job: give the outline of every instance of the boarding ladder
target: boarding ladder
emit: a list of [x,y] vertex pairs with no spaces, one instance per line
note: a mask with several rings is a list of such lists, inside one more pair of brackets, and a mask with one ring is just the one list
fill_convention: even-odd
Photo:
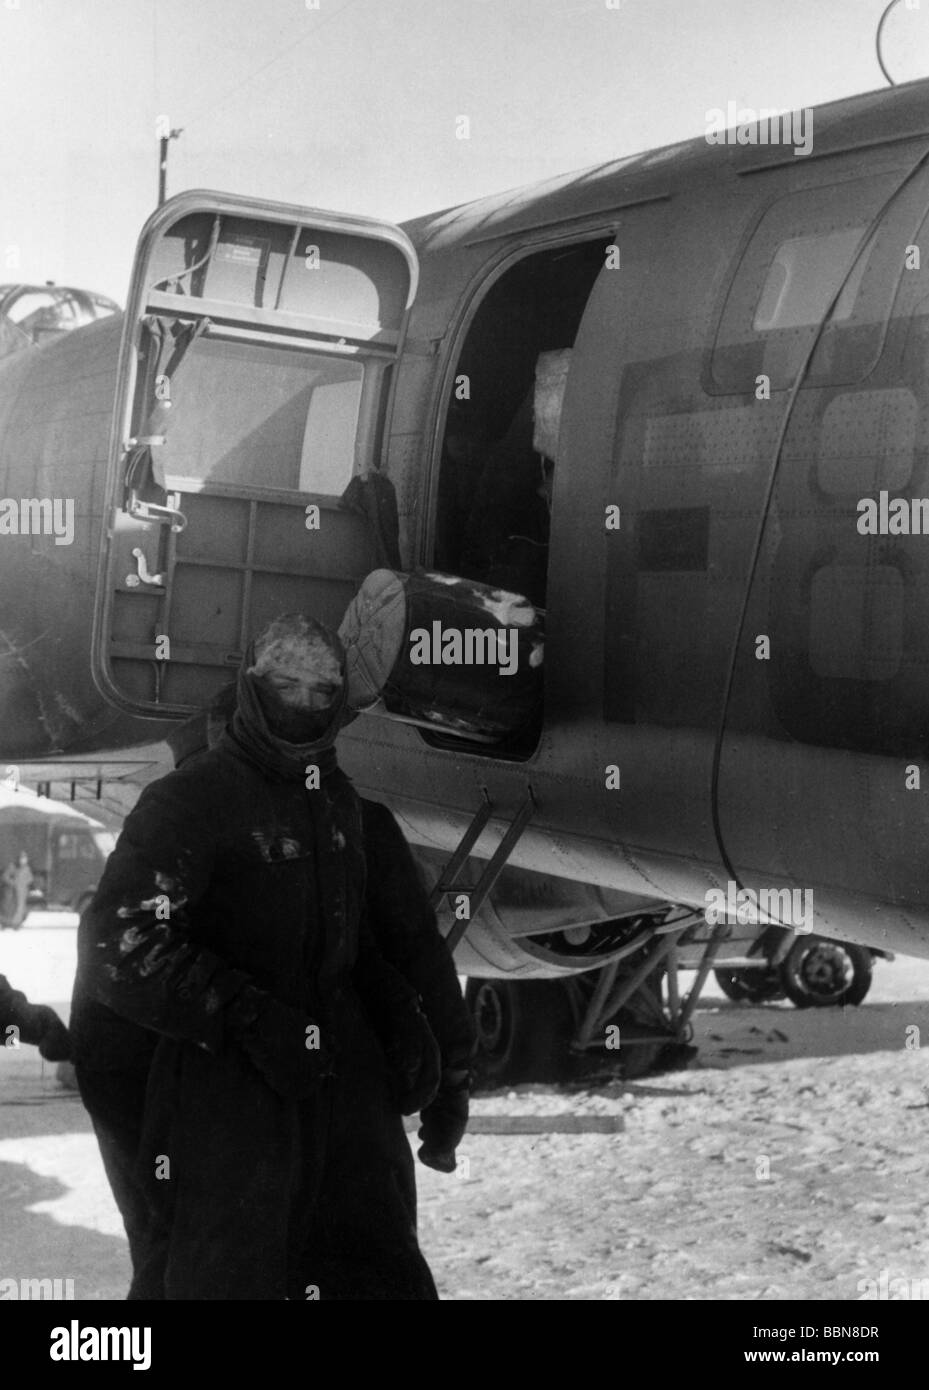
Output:
[[477,882],[469,887],[459,883],[458,878],[474,846],[493,814],[493,806],[486,789],[482,788],[483,800],[431,891],[430,902],[435,908],[444,896],[454,893],[468,898],[468,912],[466,917],[455,921],[445,940],[450,951],[454,952],[479,908],[492,889],[519,839],[536,810],[536,803],[530,786],[520,807]]

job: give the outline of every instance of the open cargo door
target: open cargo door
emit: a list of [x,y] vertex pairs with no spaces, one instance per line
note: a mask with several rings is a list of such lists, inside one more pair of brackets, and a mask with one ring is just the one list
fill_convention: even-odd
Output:
[[137,248],[122,338],[107,480],[106,515],[95,616],[93,676],[108,701],[138,716],[181,716],[203,706],[234,671],[251,634],[279,613],[301,609],[336,628],[361,579],[383,559],[362,508],[348,509],[339,500],[353,477],[376,468],[392,365],[400,354],[419,270],[412,244],[399,228],[373,220],[194,190],[171,199],[147,221]]

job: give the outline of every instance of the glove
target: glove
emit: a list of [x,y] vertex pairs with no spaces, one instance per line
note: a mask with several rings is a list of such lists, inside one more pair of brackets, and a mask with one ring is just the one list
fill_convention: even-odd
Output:
[[[324,1078],[333,1074],[331,1051],[317,1025],[300,1011],[282,1003],[263,991],[247,985],[227,1005],[225,1015],[227,1030],[271,1088],[284,1099],[297,1102],[315,1093]],[[312,1026],[315,1033],[307,1033]]]
[[44,1059],[54,1062],[71,1061],[71,1046],[68,1031],[61,1019],[50,1009],[45,1009],[43,1005],[43,1011],[51,1016],[38,1046],[40,1054]]
[[54,1010],[47,1006],[26,1004],[19,1012],[20,1040],[37,1046],[42,1057],[51,1061],[63,1061],[70,1060],[71,1054],[70,1041],[67,1029]]
[[381,1035],[381,1042],[392,1076],[396,1101],[403,1116],[415,1114],[429,1104],[436,1096],[441,1078],[441,1057],[438,1044],[418,1000],[415,996],[403,1006],[392,1011],[389,1026]]
[[423,1141],[417,1156],[423,1164],[445,1173],[454,1172],[456,1165],[455,1150],[466,1132],[469,1114],[470,1074],[468,1070],[444,1071],[436,1098],[421,1113],[421,1125],[417,1136]]

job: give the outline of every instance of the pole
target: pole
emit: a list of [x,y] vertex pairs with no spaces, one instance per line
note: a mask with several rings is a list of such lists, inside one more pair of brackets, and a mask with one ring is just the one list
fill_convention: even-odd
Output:
[[166,198],[166,180],[169,136],[162,136],[159,141],[159,164],[158,187],[158,206],[162,205]]
[[175,128],[159,136],[158,200],[158,206],[162,206],[166,199],[167,166],[169,141],[178,138],[183,131],[183,128]]

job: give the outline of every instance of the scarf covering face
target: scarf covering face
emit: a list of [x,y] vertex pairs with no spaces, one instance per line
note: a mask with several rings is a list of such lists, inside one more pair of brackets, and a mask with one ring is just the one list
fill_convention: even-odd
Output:
[[314,724],[324,721],[323,730],[307,742],[289,742],[274,731],[269,725],[263,702],[271,703],[273,694],[259,684],[261,678],[250,674],[247,669],[255,664],[254,642],[249,644],[238,672],[236,693],[237,705],[231,723],[220,739],[220,745],[231,745],[264,771],[270,771],[283,779],[305,781],[307,765],[319,766],[321,779],[338,768],[334,739],[351,716],[347,708],[348,691],[344,654],[341,660],[342,683],[336,699],[323,711],[306,711],[307,719]]

